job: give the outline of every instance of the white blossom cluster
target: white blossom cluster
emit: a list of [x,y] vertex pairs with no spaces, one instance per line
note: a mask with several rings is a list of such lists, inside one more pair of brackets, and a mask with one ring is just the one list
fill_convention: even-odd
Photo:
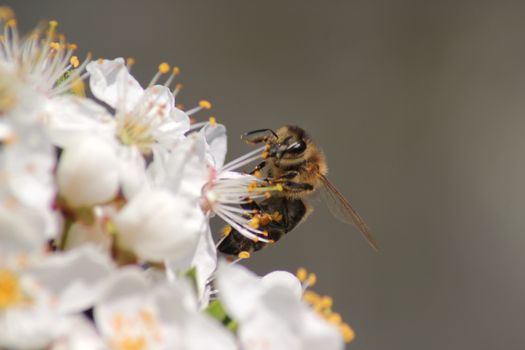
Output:
[[[162,349],[343,349],[345,340],[352,339],[352,331],[331,309],[331,301],[304,290],[314,280],[303,271],[297,276],[278,270],[260,278],[239,265],[217,259],[216,244],[211,234],[209,219],[215,213],[248,237],[255,230],[246,223],[239,204],[246,196],[257,197],[257,178],[234,171],[256,156],[257,151],[225,165],[226,128],[213,120],[203,123],[193,123],[189,116],[211,105],[203,100],[198,107],[185,111],[176,107],[175,98],[181,87],[169,88],[179,71],[163,64],[145,89],[130,73],[130,62],[121,58],[80,61],[74,54],[76,47],[56,31],[56,21],[23,36],[18,33],[15,18],[10,8],[0,7],[0,21],[3,31],[0,41],[0,349],[104,349],[127,350]],[[88,86],[92,98],[85,97],[84,84]],[[166,82],[158,83],[167,74]]]

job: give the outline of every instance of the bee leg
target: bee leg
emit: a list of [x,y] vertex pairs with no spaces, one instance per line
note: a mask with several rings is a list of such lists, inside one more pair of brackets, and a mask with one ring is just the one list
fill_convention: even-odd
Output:
[[256,172],[261,170],[266,166],[266,162],[264,161],[263,161],[257,165],[249,174],[252,175],[256,173]]
[[273,141],[277,140],[278,136],[277,135],[273,130],[269,129],[257,129],[259,130],[255,130],[248,132],[247,132],[242,135],[241,134],[241,139],[250,144],[254,144],[261,143],[261,142],[268,143],[268,141]]

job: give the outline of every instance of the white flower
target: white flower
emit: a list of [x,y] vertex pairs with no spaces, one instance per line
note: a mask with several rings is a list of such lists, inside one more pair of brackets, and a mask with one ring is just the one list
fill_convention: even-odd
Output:
[[72,144],[64,150],[61,156],[57,172],[57,180],[60,193],[71,207],[88,207],[108,201],[114,198],[118,191],[119,187],[119,170],[117,157],[112,146],[105,140],[94,136],[92,137],[85,137]]
[[[158,80],[158,76],[154,79],[148,88],[143,89],[129,72],[122,58],[118,58],[112,61],[106,60],[98,60],[87,65],[87,71],[91,74],[90,81],[90,86],[95,97],[106,103],[115,110],[115,122],[112,126],[113,132],[110,138],[119,162],[120,180],[125,197],[130,198],[137,193],[146,180],[146,163],[145,158],[149,158],[157,147],[165,150],[170,149],[178,142],[184,138],[184,133],[189,130],[189,118],[185,113],[175,107],[175,98],[167,86],[153,85]],[[167,64],[160,64],[159,69],[159,75],[170,70]]]
[[301,284],[293,275],[281,272],[268,275],[261,279],[241,266],[224,264],[219,265],[217,276],[217,282],[219,290],[219,297],[230,316],[239,322],[238,337],[244,349],[278,349],[289,350],[344,349],[344,344],[342,336],[338,329],[316,314],[301,301],[298,293],[301,289]]
[[35,124],[21,124],[9,118],[0,121],[0,241],[10,236],[14,242],[18,242],[18,247],[23,250],[41,247],[45,242],[57,233],[59,222],[53,207],[56,191],[53,176],[53,169],[55,165],[55,155],[52,146],[40,126]]
[[161,261],[165,259],[181,260],[194,252],[202,231],[206,224],[204,215],[200,210],[195,200],[182,196],[177,196],[165,189],[153,189],[143,191],[136,195],[117,215],[114,220],[118,234],[119,246],[133,252],[142,259],[150,261]]
[[55,96],[72,88],[74,84],[86,76],[82,76],[84,68],[89,61],[88,59],[81,63],[77,57],[73,55],[77,45],[67,43],[64,36],[57,34],[56,30],[58,23],[52,20],[47,28],[38,27],[25,37],[20,37],[17,28],[17,23],[13,11],[3,6],[0,10],[0,25],[5,28],[3,39],[0,43],[0,64],[23,77],[28,86],[31,86],[34,90],[47,96]]
[[95,308],[95,322],[107,345],[113,349],[142,349],[184,349],[188,350],[213,349],[236,349],[233,337],[229,332],[214,320],[199,312],[196,301],[190,286],[180,281],[174,284],[166,284],[152,285],[139,270],[131,269],[124,269],[115,277],[106,294]]
[[108,258],[91,247],[85,247],[71,252],[49,256],[20,254],[4,256],[0,259],[0,347],[19,348],[35,348],[44,347],[54,339],[65,334],[70,322],[69,315],[86,309],[94,305],[104,290],[106,279],[110,276],[113,267]]

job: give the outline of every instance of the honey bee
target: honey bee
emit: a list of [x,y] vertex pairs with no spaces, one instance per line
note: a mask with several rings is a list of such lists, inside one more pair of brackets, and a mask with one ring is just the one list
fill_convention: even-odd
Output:
[[[363,219],[346,199],[326,177],[328,171],[324,154],[305,131],[297,126],[283,126],[275,132],[270,129],[255,130],[244,134],[240,137],[250,144],[265,143],[266,147],[263,153],[263,161],[255,167],[251,173],[260,176],[270,185],[279,184],[282,190],[261,201],[253,201],[243,204],[243,208],[251,210],[258,215],[259,229],[264,231],[271,242],[277,241],[285,234],[291,231],[306,219],[312,210],[308,202],[310,195],[319,190],[332,213],[343,222],[354,224],[373,248],[378,249],[377,242]],[[238,255],[242,252],[253,252],[261,249],[269,243],[248,239],[235,230],[230,228],[218,247],[220,252],[231,255]]]

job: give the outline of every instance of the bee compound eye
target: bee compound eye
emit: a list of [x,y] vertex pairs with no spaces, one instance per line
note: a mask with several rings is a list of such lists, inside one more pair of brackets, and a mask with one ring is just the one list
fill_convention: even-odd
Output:
[[306,142],[305,144],[304,140],[300,140],[293,143],[288,146],[286,152],[297,154],[304,152],[306,148]]

